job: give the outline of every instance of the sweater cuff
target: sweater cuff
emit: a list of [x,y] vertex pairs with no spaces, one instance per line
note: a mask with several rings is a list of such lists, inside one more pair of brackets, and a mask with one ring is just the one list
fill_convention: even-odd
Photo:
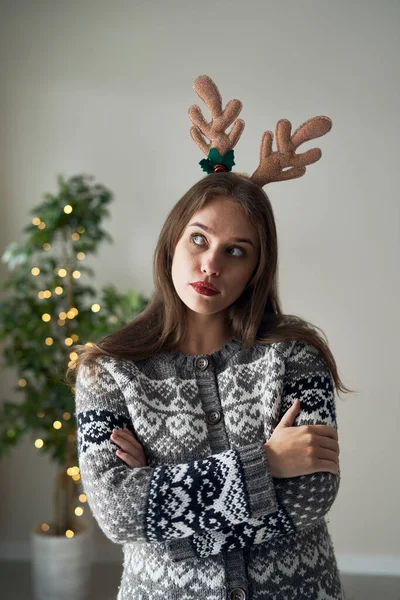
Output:
[[[278,507],[274,484],[269,467],[266,453],[263,445],[257,444],[252,444],[236,450],[240,456],[242,466],[244,471],[245,483],[247,490],[251,514],[251,518],[256,518],[268,515],[277,511]],[[174,562],[197,557],[197,555],[192,543],[193,536],[170,540],[166,542],[167,549],[170,559]],[[207,534],[206,530],[203,535]]]
[[166,542],[167,549],[170,559],[174,562],[181,561],[187,559],[194,558],[197,556],[193,547],[191,543],[191,537],[170,540]]
[[245,476],[252,519],[268,515],[278,510],[277,500],[272,476],[269,467],[266,453],[263,445],[254,444],[238,449],[243,467]]

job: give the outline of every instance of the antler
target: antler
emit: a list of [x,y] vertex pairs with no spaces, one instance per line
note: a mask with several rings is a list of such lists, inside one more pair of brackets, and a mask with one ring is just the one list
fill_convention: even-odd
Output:
[[[216,85],[208,75],[200,75],[195,79],[193,87],[199,96],[210,110],[212,118],[210,122],[206,121],[199,106],[195,105],[190,106],[188,112],[193,125],[190,130],[191,137],[207,157],[211,148],[216,148],[221,156],[233,148],[237,144],[246,123],[241,119],[236,119],[242,108],[242,103],[236,99],[230,100],[227,104],[224,110],[222,110],[222,97]],[[235,119],[231,131],[227,134],[225,131]],[[208,138],[211,143],[207,143],[204,136]]]
[[[291,137],[291,123],[286,119],[279,120],[276,126],[276,133],[277,151],[272,151],[273,134],[270,130],[263,133],[260,152],[260,164],[251,177],[252,181],[261,187],[268,183],[301,177],[306,171],[306,166],[317,162],[321,157],[322,153],[320,148],[313,148],[301,154],[295,154],[295,150],[303,143],[323,135],[330,131],[332,124],[331,119],[325,116],[316,116],[306,121],[299,126]],[[292,167],[284,171],[288,167]]]

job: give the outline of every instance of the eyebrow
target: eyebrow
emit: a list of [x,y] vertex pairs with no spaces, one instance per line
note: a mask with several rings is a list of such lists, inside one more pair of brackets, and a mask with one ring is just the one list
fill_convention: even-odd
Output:
[[[250,239],[246,238],[235,238],[231,238],[232,242],[247,243],[254,247],[253,243]],[[194,222],[196,223],[192,223],[188,226],[196,226],[201,228],[207,232],[213,234],[214,232],[208,227],[198,222]]]

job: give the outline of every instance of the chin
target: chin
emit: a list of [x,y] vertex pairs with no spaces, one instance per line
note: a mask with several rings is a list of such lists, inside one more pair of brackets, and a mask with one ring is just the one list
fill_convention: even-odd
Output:
[[184,303],[188,308],[194,312],[201,314],[213,314],[217,312],[221,312],[219,311],[224,309],[223,308],[219,308],[214,304],[212,307],[205,304],[205,302],[200,300],[199,302],[184,302]]
[[222,311],[229,307],[230,304],[225,303],[227,302],[222,303],[220,299],[217,301],[215,297],[211,297],[203,296],[199,295],[198,298],[194,299],[192,297],[189,299],[183,295],[180,296],[183,303],[191,310],[196,313],[201,314],[209,315],[221,312]]

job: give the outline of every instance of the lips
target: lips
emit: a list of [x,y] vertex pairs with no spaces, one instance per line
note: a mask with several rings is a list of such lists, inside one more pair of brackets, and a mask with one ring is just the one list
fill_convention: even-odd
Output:
[[211,296],[211,295],[215,295],[221,293],[215,287],[210,284],[207,284],[203,282],[196,282],[191,284],[190,284],[193,288],[197,292],[201,294]]

